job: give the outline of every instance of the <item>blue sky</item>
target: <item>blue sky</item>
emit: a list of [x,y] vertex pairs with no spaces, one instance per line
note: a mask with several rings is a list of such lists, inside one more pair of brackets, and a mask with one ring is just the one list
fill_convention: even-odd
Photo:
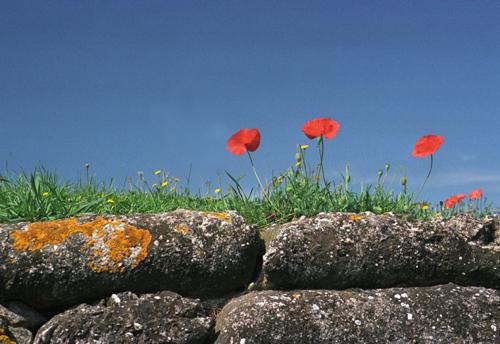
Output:
[[[354,183],[373,182],[379,169],[388,161],[395,172],[399,165],[407,170],[410,184],[415,191],[426,176],[429,160],[411,157],[412,146],[420,136],[428,134],[444,135],[445,143],[435,155],[435,169],[422,197],[434,201],[481,186],[497,207],[500,201],[500,1],[239,1],[90,1],[13,1],[0,4],[0,138],[0,161],[14,171],[30,171],[40,163],[69,180],[76,180],[88,162],[94,175],[103,181],[112,177],[121,183],[128,175],[162,169],[184,179],[192,163],[192,186],[202,187],[208,179],[215,185],[225,169],[236,175],[245,175],[246,184],[255,185],[246,156],[234,156],[225,151],[226,138],[242,127],[259,128],[262,135],[261,148],[253,155],[260,174],[266,179],[293,164],[296,144],[310,141],[299,131],[305,121],[319,116],[332,117],[342,125],[338,136],[326,144],[326,173],[336,180],[347,162],[351,165]],[[311,150],[309,160],[317,153]]]

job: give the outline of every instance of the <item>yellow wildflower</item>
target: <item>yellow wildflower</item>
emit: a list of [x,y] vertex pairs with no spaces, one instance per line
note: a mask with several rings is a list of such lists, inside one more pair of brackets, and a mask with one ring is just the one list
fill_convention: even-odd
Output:
[[303,145],[302,145],[299,147],[303,150],[307,149],[308,147],[309,149],[309,145],[305,144]]
[[273,186],[277,186],[281,184],[282,184],[283,180],[283,176],[277,176],[279,177],[274,177],[272,178],[272,182]]
[[421,209],[424,210],[425,210],[429,209],[429,205],[425,203],[422,203],[421,205]]
[[110,204],[114,204],[115,203],[114,200],[110,198],[110,200],[109,198],[106,202]]
[[172,192],[173,191],[176,191],[176,186],[174,186],[170,188]]
[[173,179],[174,182],[179,182],[180,179],[176,177],[174,178]]
[[297,161],[295,164],[296,167],[300,167],[301,165],[301,161]]
[[163,183],[162,181],[161,187],[165,187],[170,183],[168,181],[164,181]]
[[221,192],[221,188],[217,188],[213,191],[216,193],[220,193]]
[[161,174],[161,170],[157,170],[153,172],[155,175],[160,175]]
[[48,197],[49,193],[47,192],[43,192],[42,195],[44,197]]

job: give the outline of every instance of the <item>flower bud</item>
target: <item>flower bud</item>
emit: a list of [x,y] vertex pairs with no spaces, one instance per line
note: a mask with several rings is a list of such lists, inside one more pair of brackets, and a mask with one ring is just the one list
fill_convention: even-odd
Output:
[[401,181],[401,185],[403,186],[406,186],[407,184],[407,179],[406,177],[402,177],[400,183]]

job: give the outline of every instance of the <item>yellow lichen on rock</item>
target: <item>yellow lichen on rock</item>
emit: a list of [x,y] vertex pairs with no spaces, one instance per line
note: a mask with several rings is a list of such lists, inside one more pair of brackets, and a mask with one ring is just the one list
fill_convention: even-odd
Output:
[[5,333],[5,329],[2,327],[0,327],[0,344],[16,344],[17,342],[10,339]]
[[220,212],[202,212],[202,215],[205,216],[209,216],[213,217],[218,218],[227,222],[231,223],[231,218],[229,214],[228,213]]
[[29,224],[27,230],[21,230],[13,231],[9,236],[14,239],[13,248],[20,251],[37,251],[48,245],[56,245],[61,243],[68,237],[75,233],[80,232],[86,236],[90,236],[89,227],[78,226],[76,219],[63,219],[65,220],[49,221]]
[[360,220],[364,219],[364,217],[360,215],[354,214],[355,215],[350,215],[350,220],[354,221],[355,222],[362,221]]
[[79,251],[90,256],[88,266],[98,272],[122,272],[127,268],[133,269],[147,256],[147,252],[152,236],[148,230],[140,229],[118,220],[110,220],[99,217],[93,221],[86,223],[79,224],[76,219],[68,219],[35,223],[28,225],[26,230],[13,231],[10,235],[14,242],[12,247],[19,251],[37,251],[48,245],[59,245],[72,235],[79,233],[88,238],[86,244]]
[[185,235],[191,230],[188,226],[182,225],[178,225],[175,227],[175,231],[184,235]]

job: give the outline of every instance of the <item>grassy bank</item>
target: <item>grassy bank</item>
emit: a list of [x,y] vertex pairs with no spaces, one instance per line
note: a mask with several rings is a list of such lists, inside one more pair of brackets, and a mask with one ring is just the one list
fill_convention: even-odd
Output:
[[427,219],[438,214],[446,216],[461,212],[469,212],[479,215],[491,213],[492,209],[481,200],[462,202],[451,209],[447,209],[441,204],[434,205],[417,201],[412,193],[406,189],[406,180],[402,180],[403,186],[401,192],[397,193],[384,187],[384,181],[390,170],[380,171],[378,182],[374,185],[362,188],[359,192],[352,192],[348,168],[340,183],[319,180],[319,175],[309,172],[299,165],[289,169],[264,186],[264,192],[245,194],[237,179],[228,174],[227,179],[227,192],[222,192],[217,188],[204,194],[200,193],[194,194],[176,178],[172,178],[156,170],[157,182],[150,185],[140,176],[135,182],[129,179],[124,187],[117,187],[111,183],[98,183],[92,177],[74,183],[61,181],[56,174],[42,168],[37,169],[31,173],[0,177],[0,223],[57,219],[88,213],[101,214],[127,214],[145,212],[152,213],[170,211],[179,208],[208,211],[220,211],[235,210],[249,222],[262,227],[269,224],[286,222],[303,215],[312,216],[320,212],[336,211],[347,212],[357,212],[370,211],[376,213],[392,212],[402,214],[409,214],[418,218]]

